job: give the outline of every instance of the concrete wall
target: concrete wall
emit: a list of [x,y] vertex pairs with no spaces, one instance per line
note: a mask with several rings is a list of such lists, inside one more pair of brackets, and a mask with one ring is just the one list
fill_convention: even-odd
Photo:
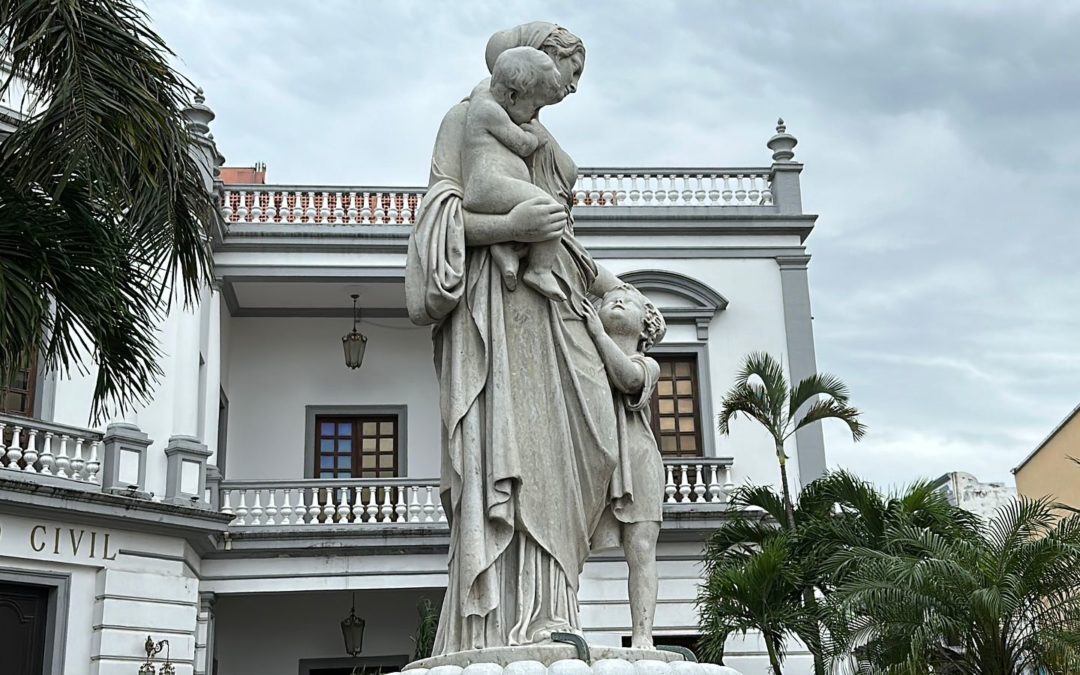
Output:
[[1015,475],[1017,491],[1020,495],[1033,498],[1050,497],[1075,508],[1080,508],[1080,466],[1073,462],[1070,457],[1080,457],[1080,412],[1075,412],[1050,439],[1048,439],[1038,452],[1016,471]]

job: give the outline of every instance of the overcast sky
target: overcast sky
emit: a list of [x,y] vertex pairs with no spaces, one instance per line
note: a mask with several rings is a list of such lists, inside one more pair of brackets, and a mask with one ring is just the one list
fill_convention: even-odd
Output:
[[968,0],[920,2],[573,2],[155,0],[147,5],[157,28],[178,55],[180,69],[202,87],[218,118],[211,128],[230,165],[268,164],[271,183],[415,185],[425,183],[433,136],[443,113],[484,75],[483,48],[491,32],[533,19],[556,21],[584,38],[589,54],[579,93],[545,112],[545,123],[581,165],[747,166],[768,164],[767,141],[780,114],[799,141],[805,209],[821,216],[807,245],[819,367],[847,380],[872,432],[856,445],[837,426],[826,426],[827,460],[888,486],[959,469],[1013,485],[1010,471],[1080,400],[1080,14],[1078,2],[972,2]]

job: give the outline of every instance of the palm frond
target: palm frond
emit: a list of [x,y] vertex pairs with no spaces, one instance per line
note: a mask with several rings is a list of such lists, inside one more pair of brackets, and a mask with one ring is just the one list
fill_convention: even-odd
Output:
[[792,387],[789,396],[788,407],[792,416],[815,396],[826,396],[842,404],[848,403],[850,395],[847,385],[836,376],[826,373],[817,373],[803,379]]
[[861,413],[856,409],[832,399],[819,399],[810,405],[803,416],[799,419],[790,434],[812,423],[827,419],[837,419],[847,424],[854,441],[859,441],[865,436],[867,428],[859,419]]
[[746,387],[764,392],[763,400],[767,401],[766,405],[772,419],[779,423],[786,418],[784,407],[787,401],[788,391],[788,383],[781,362],[765,352],[755,352],[746,356],[742,367],[736,377],[735,387]]

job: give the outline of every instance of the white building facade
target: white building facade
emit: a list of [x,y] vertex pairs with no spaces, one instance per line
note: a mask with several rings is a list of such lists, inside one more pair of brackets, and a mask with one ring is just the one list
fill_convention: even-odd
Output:
[[[420,599],[439,600],[445,587],[448,528],[439,500],[440,422],[430,329],[411,325],[405,312],[404,273],[406,243],[423,188],[225,184],[218,177],[221,160],[208,129],[214,114],[199,101],[187,111],[222,212],[213,229],[216,282],[193,308],[175,308],[160,326],[163,377],[152,403],[99,429],[86,428],[94,372],[66,377],[34,368],[4,391],[0,430],[0,618],[7,598],[23,619],[14,638],[29,672],[109,675],[139,672],[145,639],[168,640],[168,656],[179,674],[347,674],[355,664],[394,670],[412,659]],[[597,261],[647,293],[668,319],[668,335],[653,351],[665,368],[654,403],[656,431],[666,464],[665,519],[659,546],[660,594],[656,625],[657,643],[691,644],[697,633],[696,599],[703,541],[725,514],[727,492],[737,483],[776,483],[778,471],[771,442],[755,424],[737,424],[729,438],[715,433],[715,409],[749,351],[767,351],[780,357],[795,380],[816,371],[804,245],[817,217],[803,213],[794,140],[781,125],[769,142],[771,164],[747,168],[582,168],[575,207],[576,233]],[[589,642],[619,645],[630,633],[625,564],[618,554],[602,554],[588,561],[581,582],[581,619]],[[795,482],[805,484],[826,470],[821,430],[813,424],[791,442]],[[730,642],[727,663],[749,675],[768,672],[764,646],[751,636]],[[353,325],[352,295],[358,295],[359,328],[369,339],[361,368],[346,369],[339,340]],[[359,658],[346,656],[339,624],[354,603],[367,626]],[[805,650],[792,648],[790,672],[811,671]]]

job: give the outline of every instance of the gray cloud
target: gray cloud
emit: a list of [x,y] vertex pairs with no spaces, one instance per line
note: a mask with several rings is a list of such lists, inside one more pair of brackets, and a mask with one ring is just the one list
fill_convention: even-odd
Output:
[[590,48],[580,93],[545,114],[545,120],[582,165],[763,165],[769,161],[765,143],[779,114],[799,138],[806,208],[822,216],[809,244],[819,364],[849,381],[872,429],[869,438],[856,446],[836,427],[826,429],[829,459],[882,483],[900,483],[957,469],[1000,481],[1076,402],[1080,381],[1080,276],[1075,254],[1080,244],[1074,196],[1080,192],[1080,138],[1071,126],[1080,111],[1080,6],[1067,2],[797,2],[547,3],[322,2],[185,0],[150,5],[157,27],[179,55],[181,69],[203,87],[218,117],[213,130],[230,163],[267,162],[273,182],[360,184],[418,184],[424,181],[433,134],[445,109],[484,75],[482,48],[490,32],[528,19],[557,20],[583,36]]

